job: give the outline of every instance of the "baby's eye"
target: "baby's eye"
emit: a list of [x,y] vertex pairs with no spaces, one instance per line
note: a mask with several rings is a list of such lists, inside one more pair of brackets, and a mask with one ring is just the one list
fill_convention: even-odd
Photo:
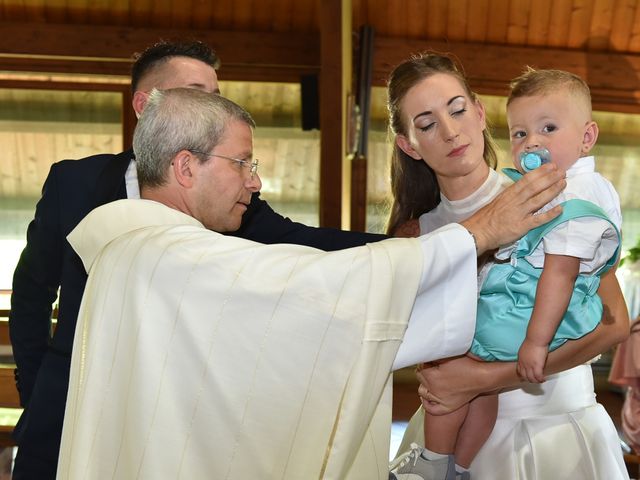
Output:
[[512,133],[511,137],[515,139],[520,139],[526,137],[526,133],[524,131],[520,130],[521,131],[516,131]]
[[558,129],[557,128],[555,125],[551,124],[547,124],[543,129],[543,132],[546,133],[550,133]]

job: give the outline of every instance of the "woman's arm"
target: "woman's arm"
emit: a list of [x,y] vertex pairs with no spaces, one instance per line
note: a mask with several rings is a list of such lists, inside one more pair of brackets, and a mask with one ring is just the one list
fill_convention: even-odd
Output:
[[[480,362],[465,356],[433,366],[421,369],[417,373],[417,377],[420,382],[419,393],[426,411],[436,415],[446,413],[455,409],[480,394],[518,385],[521,381],[516,372],[516,364],[512,362]],[[548,375],[569,369],[586,362],[626,339],[629,334],[629,320],[628,313],[620,287],[612,269],[602,277],[598,293],[602,299],[604,308],[602,321],[595,330],[580,339],[569,341],[559,349],[549,353],[544,373]]]

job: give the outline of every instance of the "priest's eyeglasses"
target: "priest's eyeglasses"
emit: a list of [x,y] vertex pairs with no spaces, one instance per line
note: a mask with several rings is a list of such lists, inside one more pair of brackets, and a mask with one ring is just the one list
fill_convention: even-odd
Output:
[[217,154],[206,153],[201,151],[195,150],[188,150],[193,153],[209,157],[217,157],[225,159],[234,162],[243,168],[249,168],[250,177],[252,181],[257,172],[259,164],[259,159],[248,160],[244,159],[239,159],[223,155]]

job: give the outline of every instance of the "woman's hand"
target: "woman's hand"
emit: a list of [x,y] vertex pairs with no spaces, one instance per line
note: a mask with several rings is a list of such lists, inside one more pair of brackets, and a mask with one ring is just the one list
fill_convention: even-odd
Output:
[[420,384],[418,392],[425,410],[429,413],[435,415],[442,415],[457,409],[480,394],[492,391],[501,386],[501,382],[504,376],[510,374],[515,378],[515,367],[514,363],[494,362],[490,363],[478,361],[466,356],[461,356],[434,364],[427,364],[418,369],[416,374]]

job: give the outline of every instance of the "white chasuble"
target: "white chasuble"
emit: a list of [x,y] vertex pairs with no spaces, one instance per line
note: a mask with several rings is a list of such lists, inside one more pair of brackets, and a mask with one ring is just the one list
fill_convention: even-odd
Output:
[[[144,200],[123,200],[95,209],[68,237],[90,273],[77,323],[57,478],[68,479],[343,479],[348,478],[387,479],[391,402],[391,367],[404,333],[420,285],[424,259],[419,239],[395,239],[331,253],[294,245],[264,245],[211,232],[193,218],[155,202]],[[435,284],[451,280],[457,265],[446,264],[427,276]],[[440,322],[445,312],[428,312],[424,322]],[[436,334],[432,341],[440,351],[446,339]]]

